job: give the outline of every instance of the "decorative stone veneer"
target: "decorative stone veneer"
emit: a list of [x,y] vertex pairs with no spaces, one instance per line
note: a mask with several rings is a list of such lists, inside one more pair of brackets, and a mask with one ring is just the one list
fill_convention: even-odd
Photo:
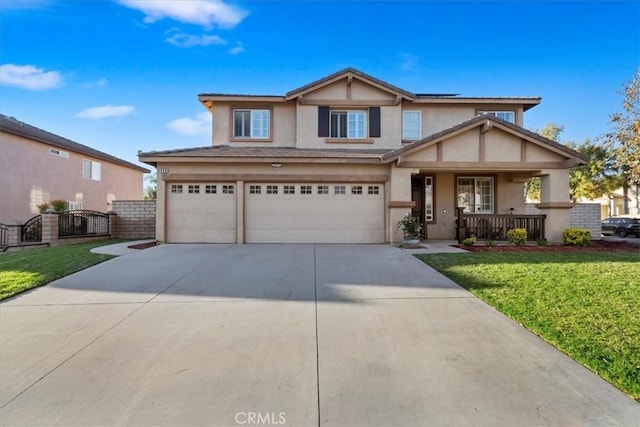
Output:
[[[570,211],[570,226],[574,227],[587,229],[591,232],[592,240],[601,240],[601,211],[600,204],[596,203],[577,203]],[[539,214],[540,212],[534,204],[525,204],[525,214]]]
[[114,200],[112,203],[112,214],[110,224],[110,232],[112,238],[155,238],[156,218],[156,200]]

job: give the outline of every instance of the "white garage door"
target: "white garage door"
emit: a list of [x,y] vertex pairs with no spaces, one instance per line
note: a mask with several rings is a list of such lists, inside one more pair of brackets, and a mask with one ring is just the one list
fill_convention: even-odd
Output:
[[172,243],[196,242],[203,243],[236,243],[236,188],[235,184],[219,183],[181,183],[179,184],[168,184],[167,191],[167,209],[166,220],[167,242]]
[[384,243],[384,186],[380,184],[320,184],[301,184],[297,183],[285,184],[247,183],[245,187],[245,239],[247,243]]

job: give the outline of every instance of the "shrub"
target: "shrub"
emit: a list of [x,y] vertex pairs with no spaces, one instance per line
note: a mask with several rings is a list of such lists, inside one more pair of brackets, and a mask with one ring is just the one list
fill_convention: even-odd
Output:
[[403,218],[403,219],[398,222],[397,229],[403,230],[403,234],[405,238],[410,237],[415,237],[419,236],[421,230],[421,226],[419,218],[411,216],[411,213],[407,213]]
[[476,242],[476,237],[477,236],[473,235],[472,236],[463,240],[463,244],[469,246],[473,246]]
[[46,211],[49,207],[49,203],[45,202],[45,203],[38,204],[37,207],[40,213],[42,213]]
[[517,245],[521,245],[526,243],[527,237],[527,230],[524,228],[515,228],[507,231],[507,237],[510,242]]
[[591,232],[586,229],[571,227],[572,228],[565,229],[562,233],[563,242],[565,245],[580,246],[586,246],[590,244],[591,238]]
[[62,212],[68,209],[68,202],[64,200],[58,199],[50,201],[50,204],[56,212]]
[[495,241],[489,238],[490,239],[485,240],[485,242],[486,246],[491,247],[495,246]]
[[538,241],[537,242],[538,246],[546,246],[548,245],[548,241],[544,238],[540,238],[536,240]]

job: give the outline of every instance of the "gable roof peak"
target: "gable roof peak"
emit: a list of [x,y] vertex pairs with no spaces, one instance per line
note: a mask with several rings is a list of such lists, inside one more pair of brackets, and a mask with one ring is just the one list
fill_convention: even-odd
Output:
[[403,97],[407,99],[415,99],[417,95],[379,79],[352,67],[348,67],[305,85],[290,91],[285,94],[286,99],[292,99],[311,91],[322,87],[344,78],[354,76],[387,91]]

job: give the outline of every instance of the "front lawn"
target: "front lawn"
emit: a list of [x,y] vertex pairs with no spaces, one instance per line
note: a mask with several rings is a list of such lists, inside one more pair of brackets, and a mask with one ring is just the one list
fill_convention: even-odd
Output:
[[578,253],[476,252],[478,253],[418,255],[419,259],[441,272],[486,302],[554,345],[634,398],[640,401],[640,256],[635,253]]
[[121,239],[116,239],[77,244],[25,250],[0,254],[0,300],[5,299],[14,295],[45,284],[57,279],[107,260],[114,256],[90,253],[90,248],[126,241]]

